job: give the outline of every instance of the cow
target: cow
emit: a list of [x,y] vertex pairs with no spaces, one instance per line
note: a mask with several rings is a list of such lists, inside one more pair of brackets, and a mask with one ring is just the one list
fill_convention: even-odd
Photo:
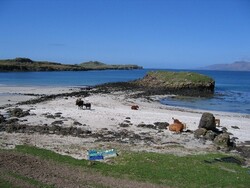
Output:
[[85,105],[86,109],[91,109],[91,103],[84,103],[84,101],[79,98],[76,100],[76,105],[77,105],[79,109],[83,109],[83,105],[84,107]]
[[139,106],[137,105],[132,105],[131,108],[133,110],[138,110],[139,108]]
[[84,105],[86,109],[91,109],[91,103],[83,103],[83,105]]
[[168,126],[170,131],[176,132],[177,133],[181,133],[185,128],[186,130],[186,125],[185,124],[181,122],[177,119],[172,118],[174,122],[172,122],[174,123]]
[[220,119],[215,119],[215,125],[218,127],[220,127]]

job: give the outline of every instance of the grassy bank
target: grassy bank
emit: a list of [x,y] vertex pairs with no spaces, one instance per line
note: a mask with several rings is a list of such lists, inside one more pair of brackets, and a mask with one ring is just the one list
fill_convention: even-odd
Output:
[[250,184],[250,178],[249,169],[240,166],[236,164],[222,162],[218,162],[210,164],[203,161],[205,160],[210,161],[216,158],[226,156],[221,154],[193,155],[182,157],[167,154],[163,154],[143,152],[133,152],[121,151],[118,157],[111,159],[111,163],[95,162],[90,163],[88,160],[78,160],[68,156],[63,156],[47,150],[29,146],[17,146],[14,151],[32,155],[48,160],[52,160],[61,163],[93,170],[101,173],[106,176],[110,176],[122,178],[127,178],[139,181],[148,182],[174,187],[248,187]]

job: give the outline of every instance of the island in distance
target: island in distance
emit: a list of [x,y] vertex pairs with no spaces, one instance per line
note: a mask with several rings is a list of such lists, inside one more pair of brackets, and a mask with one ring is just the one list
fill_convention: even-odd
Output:
[[91,61],[78,64],[65,64],[53,62],[43,61],[34,61],[28,58],[17,58],[13,59],[10,59],[0,60],[0,71],[3,72],[11,72],[11,71],[15,72],[19,72],[24,71],[22,72],[31,71],[77,71],[98,70],[107,70],[111,69],[116,70],[123,70],[138,69],[142,69],[143,67],[136,65],[127,64],[125,65],[112,65],[106,64],[96,61]]
[[215,70],[232,71],[250,71],[250,62],[244,61],[236,61],[236,62],[229,64],[216,64],[201,68],[201,69],[206,70]]

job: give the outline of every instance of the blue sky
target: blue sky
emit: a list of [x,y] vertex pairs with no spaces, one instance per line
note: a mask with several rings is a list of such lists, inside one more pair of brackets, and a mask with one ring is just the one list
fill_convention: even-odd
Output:
[[36,60],[44,60],[72,64],[95,60],[110,64],[137,64],[149,68],[195,68],[218,63],[231,63],[238,60],[250,60],[250,0],[0,0],[0,59],[20,57],[26,57]]

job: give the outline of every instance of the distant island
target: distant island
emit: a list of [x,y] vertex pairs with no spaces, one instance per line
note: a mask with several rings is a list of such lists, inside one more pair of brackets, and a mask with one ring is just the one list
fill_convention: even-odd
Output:
[[14,59],[10,59],[0,60],[0,71],[3,72],[9,72],[13,71],[14,72],[19,72],[24,71],[22,72],[29,71],[77,71],[98,70],[125,70],[138,69],[142,69],[143,67],[136,65],[132,65],[128,64],[124,65],[110,65],[96,61],[91,61],[78,64],[65,64],[53,62],[43,61],[34,61],[28,58],[16,58]]
[[233,71],[250,71],[250,62],[242,61],[236,61],[236,62],[229,64],[216,64],[201,68],[204,70],[216,70]]

